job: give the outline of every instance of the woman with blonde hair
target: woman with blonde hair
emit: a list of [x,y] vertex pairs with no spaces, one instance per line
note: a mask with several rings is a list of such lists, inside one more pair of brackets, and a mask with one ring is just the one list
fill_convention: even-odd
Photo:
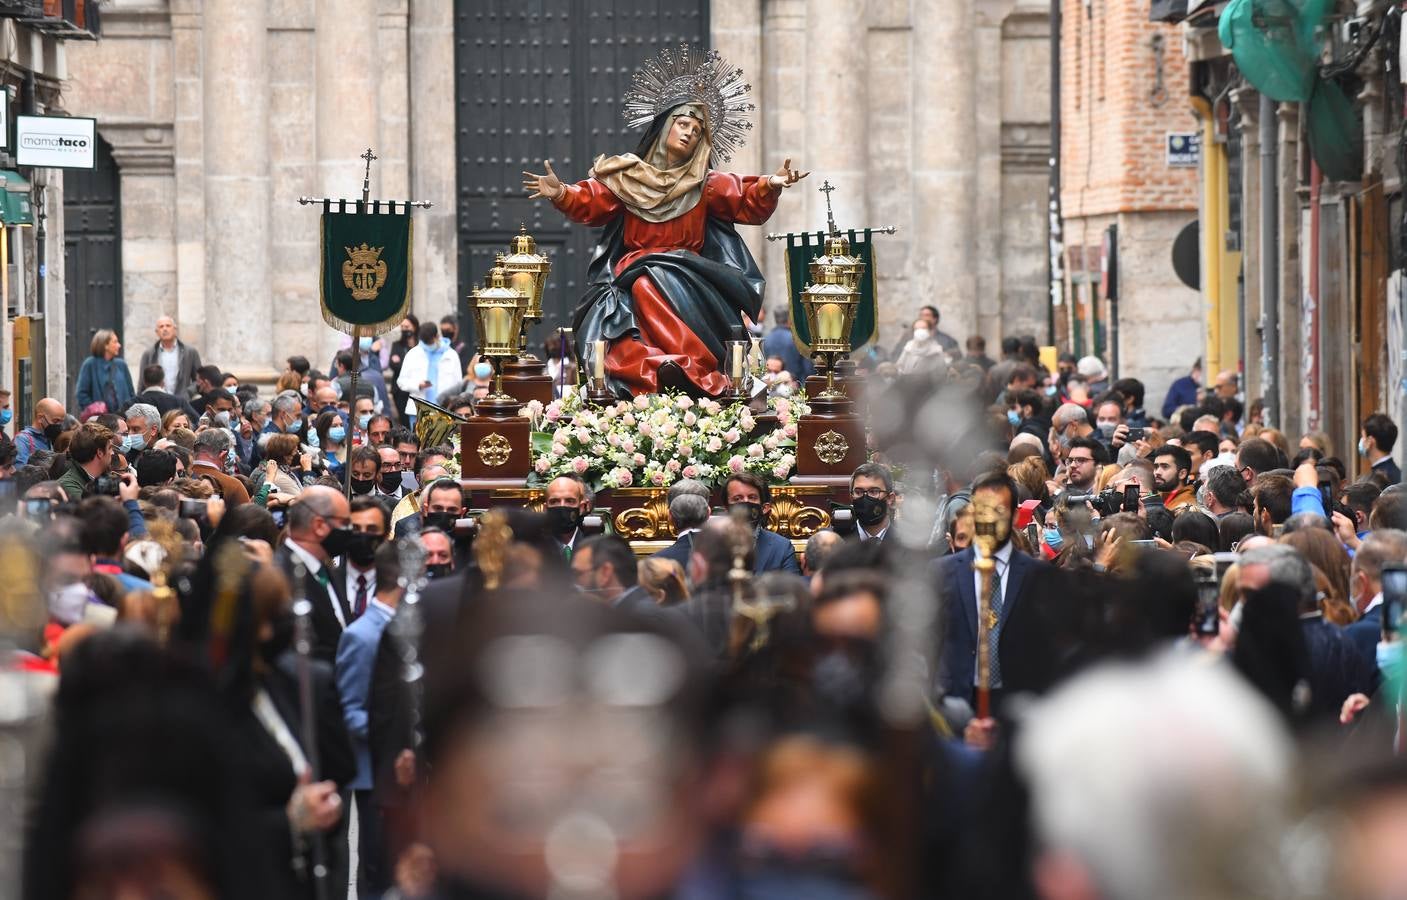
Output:
[[1043,460],[1038,456],[1028,456],[1009,466],[1007,470],[1008,474],[1024,492],[1026,497],[1038,500],[1044,505],[1049,505],[1049,493],[1047,483],[1050,476]]
[[637,569],[639,586],[652,596],[658,606],[676,606],[688,600],[689,593],[683,568],[677,561],[658,557],[648,557],[639,561]]
[[1317,430],[1308,432],[1301,437],[1299,444],[1299,449],[1317,449],[1323,457],[1333,456],[1332,442],[1326,432]]
[[160,433],[162,437],[169,437],[172,432],[178,428],[190,430],[192,426],[188,415],[180,409],[171,409],[161,418]]
[[1288,437],[1282,432],[1273,428],[1264,428],[1259,435],[1260,439],[1270,442],[1281,451],[1286,461],[1292,459],[1293,455],[1290,451],[1290,447]]
[[83,361],[77,377],[75,392],[78,409],[83,410],[96,403],[103,403],[107,413],[121,413],[133,401],[135,394],[129,370],[124,360],[119,358],[122,344],[112,329],[99,329],[94,335],[90,345],[90,356]]
[[290,370],[285,370],[276,381],[274,395],[287,391],[301,392],[302,384],[302,378],[297,372]]

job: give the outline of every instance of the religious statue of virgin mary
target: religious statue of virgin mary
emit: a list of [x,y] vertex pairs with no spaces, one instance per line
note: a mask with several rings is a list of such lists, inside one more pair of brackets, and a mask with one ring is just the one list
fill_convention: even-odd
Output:
[[729,67],[714,51],[702,55],[686,46],[665,51],[638,70],[622,109],[629,127],[649,125],[635,153],[597,157],[585,181],[564,184],[545,160],[546,175],[524,172],[524,186],[531,198],[546,197],[570,220],[603,230],[588,272],[588,289],[573,317],[579,360],[597,339],[607,341],[606,372],[609,390],[621,397],[676,389],[696,396],[719,396],[730,387],[719,367],[727,343],[744,319],[761,320],[764,281],[753,257],[733,227],[735,223],[761,225],[774,213],[780,192],[810,174],[792,170],[789,158],[773,176],[741,176],[713,170],[714,159],[728,160],[751,125],[744,117],[752,108],[741,70]]

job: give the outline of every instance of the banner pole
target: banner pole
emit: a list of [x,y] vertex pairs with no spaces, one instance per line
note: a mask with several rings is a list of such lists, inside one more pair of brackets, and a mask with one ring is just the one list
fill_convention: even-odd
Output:
[[[348,433],[355,435],[357,423],[356,411],[358,382],[360,366],[360,339],[362,332],[362,327],[358,325],[352,329],[352,363],[350,373],[350,398],[348,404]],[[351,452],[352,440],[343,443],[347,454],[347,460],[344,466],[344,495],[350,505],[351,499]]]

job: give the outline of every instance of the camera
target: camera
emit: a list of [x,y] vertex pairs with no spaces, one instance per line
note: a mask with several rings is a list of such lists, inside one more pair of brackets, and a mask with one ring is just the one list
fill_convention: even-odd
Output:
[[1137,485],[1130,485],[1123,489],[1108,489],[1100,493],[1070,494],[1065,495],[1065,503],[1069,506],[1080,506],[1088,502],[1095,512],[1104,517],[1125,511],[1138,512],[1139,489]]
[[94,479],[92,493],[99,496],[117,497],[120,495],[121,475],[113,473],[105,473]]

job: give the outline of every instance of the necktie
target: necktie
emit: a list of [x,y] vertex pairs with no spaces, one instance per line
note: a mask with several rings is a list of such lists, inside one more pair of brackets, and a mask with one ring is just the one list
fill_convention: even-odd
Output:
[[992,575],[990,591],[988,595],[989,625],[987,636],[989,665],[989,685],[993,688],[1002,688],[1000,660],[998,650],[999,645],[1002,604],[1001,578],[1002,574],[1000,561],[996,565]]
[[365,611],[367,600],[367,582],[365,574],[359,574],[357,580],[354,606],[353,613],[355,617],[360,617]]
[[562,547],[563,558],[569,562],[570,562],[572,554],[572,546],[569,544],[563,544]]
[[329,589],[331,585],[331,579],[325,566],[318,569],[314,576],[316,581],[325,589]]

